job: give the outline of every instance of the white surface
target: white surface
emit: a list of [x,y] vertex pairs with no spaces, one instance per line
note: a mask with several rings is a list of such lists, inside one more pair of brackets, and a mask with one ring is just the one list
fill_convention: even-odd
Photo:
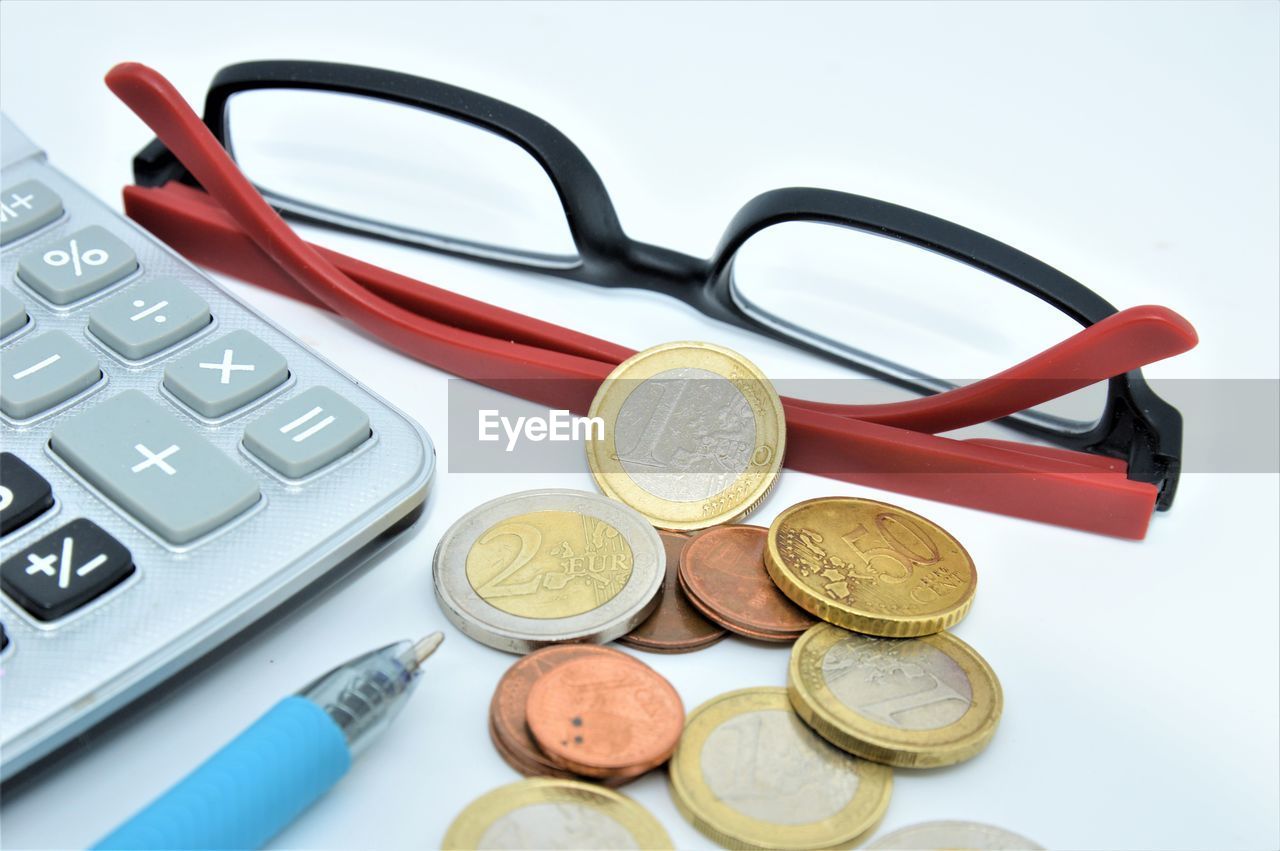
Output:
[[[152,63],[197,102],[217,68],[244,59],[302,57],[378,64],[452,82],[510,101],[549,119],[582,146],[602,174],[632,236],[706,256],[736,207],[758,192],[784,185],[832,186],[926,210],[1000,238],[1068,271],[1121,306],[1159,301],[1189,316],[1201,333],[1199,349],[1149,372],[1160,376],[1277,379],[1277,5],[1000,5],[414,6],[5,4],[0,9],[0,106],[70,174],[111,200],[129,178],[129,158],[150,136],[99,82],[114,61]],[[1145,543],[1123,542],[788,473],[753,521],[764,522],[799,499],[834,493],[875,495],[924,513],[955,533],[975,556],[982,580],[973,613],[954,631],[989,659],[1006,689],[1005,721],[988,751],[968,764],[936,772],[900,772],[883,831],[930,819],[971,819],[999,824],[1054,848],[1277,848],[1277,475],[1187,474],[1173,512],[1157,517]],[[425,522],[401,548],[342,591],[247,646],[144,717],[0,808],[5,847],[83,847],[175,780],[283,695],[335,662],[381,643],[444,628],[448,636],[416,701],[325,801],[278,838],[280,847],[432,847],[465,803],[514,777],[488,743],[484,718],[494,684],[513,658],[469,641],[447,625],[430,593],[429,559],[439,533],[478,502],[525,487],[590,487],[586,473],[527,476],[447,474],[446,375],[386,350],[324,313],[238,285],[234,289],[427,426],[444,460]],[[633,346],[698,337],[740,349],[776,378],[835,373],[660,298],[525,278],[354,239],[340,242],[360,256]],[[786,652],[732,640],[688,657],[643,657],[672,680],[690,707],[729,688],[784,682]],[[660,773],[626,788],[661,820],[682,848],[708,845],[673,809]]]

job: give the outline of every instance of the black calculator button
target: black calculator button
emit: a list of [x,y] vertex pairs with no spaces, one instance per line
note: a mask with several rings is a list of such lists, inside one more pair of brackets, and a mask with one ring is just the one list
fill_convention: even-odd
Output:
[[118,584],[135,571],[131,555],[125,547],[91,521],[81,518],[72,521],[6,560],[0,567],[0,586],[7,595],[38,619],[47,621],[56,619],[87,603]]
[[53,506],[52,492],[48,482],[18,457],[7,451],[0,454],[0,535],[6,535],[23,526]]

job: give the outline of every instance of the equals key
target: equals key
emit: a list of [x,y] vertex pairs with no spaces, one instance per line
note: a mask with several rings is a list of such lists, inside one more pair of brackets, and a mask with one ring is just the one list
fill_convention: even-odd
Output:
[[371,436],[369,420],[366,414],[347,400],[325,387],[313,387],[287,401],[250,425],[245,434],[244,445],[254,455],[285,476],[295,478],[306,476],[356,448]]

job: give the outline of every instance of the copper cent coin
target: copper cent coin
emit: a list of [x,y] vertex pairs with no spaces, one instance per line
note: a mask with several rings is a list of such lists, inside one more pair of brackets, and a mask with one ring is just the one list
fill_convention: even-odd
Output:
[[522,775],[532,777],[549,777],[561,779],[576,779],[577,775],[562,769],[546,766],[534,761],[523,754],[511,748],[502,738],[490,717],[489,732],[492,744],[499,755],[513,770]]
[[711,622],[693,606],[680,585],[678,568],[681,554],[691,539],[687,534],[659,530],[666,551],[666,574],[658,605],[653,614],[637,628],[619,640],[623,644],[649,652],[664,653],[678,653],[691,652],[711,645],[725,637],[728,633],[724,628]]
[[746,525],[725,525],[708,530],[689,543],[681,555],[678,572],[684,588],[695,605],[715,622],[734,632],[759,640],[792,641],[816,621],[813,617],[788,599],[772,581],[764,565],[764,552],[768,535],[768,529]]
[[[641,771],[604,778],[586,778],[573,772],[556,767],[550,767],[530,759],[528,754],[511,749],[496,730],[491,720],[489,727],[491,740],[500,757],[516,772],[527,777],[538,777],[575,780],[588,780],[612,788],[620,787],[645,772]],[[541,751],[536,755],[541,758]]]
[[[739,626],[735,626],[732,631],[738,635],[758,641],[774,643],[791,643],[798,639],[794,632],[776,632],[752,630]],[[708,619],[714,621],[720,618],[719,614],[707,607],[696,598],[691,595],[684,589],[692,605]]]
[[563,775],[563,769],[546,757],[530,735],[526,719],[526,705],[529,693],[536,681],[547,672],[559,665],[573,660],[595,655],[608,657],[614,655],[628,657],[614,650],[597,645],[550,645],[520,659],[509,668],[497,685],[490,706],[490,719],[495,735],[509,751],[519,756],[520,762],[532,764],[546,770],[533,773],[555,776]]
[[545,754],[564,768],[592,777],[637,774],[666,762],[675,747],[684,726],[684,711],[680,697],[668,681],[644,663],[620,653],[609,656],[591,656],[559,664],[537,680],[530,691],[527,706],[528,727]]

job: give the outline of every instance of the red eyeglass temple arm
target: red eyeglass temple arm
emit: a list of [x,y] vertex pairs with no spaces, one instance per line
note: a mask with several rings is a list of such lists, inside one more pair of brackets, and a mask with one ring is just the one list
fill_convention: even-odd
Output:
[[[261,198],[177,92],[159,74],[138,64],[113,68],[106,81],[189,169],[213,199],[185,186],[126,190],[127,212],[196,262],[328,307],[399,350],[458,375],[553,406],[584,412],[597,384],[630,350],[432,287],[303,242]],[[1123,464],[1081,453],[993,441],[956,441],[852,417],[884,417],[917,426],[972,420],[966,411],[977,405],[996,411],[995,392],[973,386],[959,404],[938,401],[962,390],[894,406],[835,406],[788,400],[788,467],[972,507],[1124,537],[1142,538],[1154,507],[1155,486],[1125,479]],[[1161,308],[1143,308],[1138,316],[1119,314],[1016,368],[1036,374],[1068,357],[1083,334],[1130,360],[1152,350],[1170,355],[1195,343],[1184,320]],[[1132,344],[1123,329],[1155,330],[1158,345]],[[1117,355],[1094,356],[1095,368]],[[1090,384],[1078,370],[1067,379]]]
[[[807,409],[934,434],[992,420],[1039,405],[1110,377],[1186,351],[1197,343],[1195,331],[1185,319],[1163,306],[1140,306],[1117,313],[999,374],[952,391],[897,403],[866,405],[841,405],[787,397],[786,402]],[[633,354],[634,350],[410,279],[340,254],[318,249],[335,267],[369,291],[419,316],[431,316],[452,326],[503,339],[616,365]],[[181,227],[191,233],[219,234],[227,241],[244,232],[208,194],[191,186],[171,182],[160,188],[125,187],[126,212],[159,233]],[[255,250],[252,269],[237,275],[294,298],[327,307],[260,251]]]

